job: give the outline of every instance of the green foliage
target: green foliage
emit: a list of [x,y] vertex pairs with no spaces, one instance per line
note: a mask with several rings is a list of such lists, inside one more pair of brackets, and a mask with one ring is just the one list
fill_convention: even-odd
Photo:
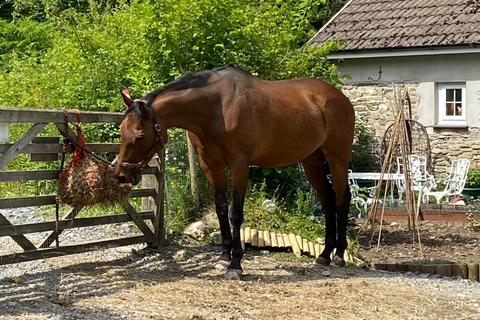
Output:
[[119,3],[123,3],[125,1],[111,0],[10,0],[14,3],[11,15],[16,19],[20,19],[26,17],[39,21],[45,21],[61,14],[64,10],[73,9],[79,12],[87,13],[92,7],[96,8],[98,10],[106,11],[109,9],[115,8]]
[[138,81],[145,80],[148,76],[144,73],[140,76],[146,57],[146,49],[133,39],[142,39],[145,28],[138,27],[132,28],[137,20],[144,19],[143,24],[147,23],[143,10],[119,11],[114,15],[102,15],[94,11],[89,16],[66,10],[60,17],[53,20],[57,30],[50,50],[41,58],[29,58],[13,62],[11,72],[0,76],[0,87],[5,93],[0,99],[0,104],[12,106],[79,108],[85,110],[117,110],[123,108],[119,102],[118,88],[132,83],[127,79],[133,77]]
[[336,47],[332,43],[319,48],[299,48],[299,43],[305,42],[315,31],[309,23],[307,12],[314,1],[304,1],[296,7],[295,2],[256,1],[248,0],[236,1],[232,0],[208,1],[167,0],[159,2],[134,2],[130,6],[124,5],[110,13],[103,13],[94,6],[89,7],[88,14],[69,9],[48,19],[55,31],[48,34],[52,37],[41,48],[49,48],[45,53],[34,56],[18,57],[11,59],[9,72],[0,74],[1,105],[24,107],[54,107],[117,111],[122,108],[117,90],[125,86],[130,87],[135,96],[141,96],[144,91],[153,89],[177,77],[186,71],[206,69],[234,62],[263,77],[273,79],[312,76],[323,78],[335,84],[339,82],[334,65],[326,62],[325,55]]
[[465,187],[470,188],[480,188],[480,169],[475,168],[471,168],[468,172],[466,181],[465,186]]
[[[318,30],[318,24],[327,19],[333,1],[295,0],[278,1],[274,0],[198,0],[129,1],[117,0],[12,0],[14,22],[0,21],[0,105],[9,107],[56,108],[107,111],[123,111],[118,88],[129,87],[135,98],[176,78],[185,72],[212,68],[235,62],[257,75],[269,79],[281,79],[311,76],[321,78],[335,85],[340,85],[336,67],[326,60],[326,55],[337,49],[338,44],[333,42],[317,47],[305,46],[306,42]],[[171,131],[167,169],[167,219],[172,230],[180,230],[182,224],[191,218],[194,209],[190,193],[185,134],[181,131]],[[261,172],[253,178],[258,181],[270,180],[269,193],[292,199],[297,195],[294,191],[305,180],[298,166]],[[112,125],[95,126],[83,125],[84,131],[90,141],[119,141],[118,126]],[[302,198],[297,207],[289,208],[294,214],[286,222],[295,229],[311,214],[310,200],[303,191],[298,194]],[[22,155],[9,168],[37,168],[42,165],[29,163]],[[212,200],[203,174],[200,183],[203,202]],[[50,185],[40,190],[52,190]]]
[[[322,77],[334,82],[338,81],[335,75],[330,74],[330,64],[326,65],[324,57],[328,47],[298,50],[299,43],[304,43],[315,31],[309,23],[307,12],[313,7],[315,1],[285,1],[280,3],[276,1],[226,0],[216,1],[186,1],[169,0],[154,3],[158,16],[150,26],[148,37],[148,42],[155,46],[154,60],[163,62],[157,66],[159,74],[169,74],[173,79],[187,70],[195,70],[206,69],[232,62],[239,63],[255,74],[271,79],[312,75]],[[313,69],[309,59],[317,60]]]
[[365,172],[374,171],[377,164],[377,158],[375,154],[376,145],[375,138],[373,130],[369,128],[365,120],[356,118],[354,141],[352,152],[352,168],[356,171]]
[[174,129],[169,131],[169,144],[166,153],[166,213],[167,229],[173,232],[181,232],[183,228],[193,217],[195,209],[193,199],[191,195],[191,187],[189,178],[186,133],[182,130]]
[[273,198],[273,202],[277,204],[277,209],[273,212],[267,211],[262,205],[264,201],[268,199],[264,184],[257,184],[252,187],[246,198],[245,207],[245,219],[244,224],[247,226],[253,226],[258,229],[298,234],[307,239],[314,241],[319,237],[323,236],[324,230],[321,218],[313,213],[319,213],[319,210],[315,210],[314,203],[314,196],[313,191],[304,192],[299,190],[296,204],[292,206],[288,206],[285,202],[280,199]]
[[280,168],[266,168],[254,167],[250,168],[250,180],[254,185],[259,184],[264,184],[264,190],[267,195],[271,197],[276,196],[285,199],[293,199],[297,187],[303,185],[305,182],[305,176],[302,171],[300,165],[292,165],[292,166]]
[[10,20],[12,19],[13,5],[13,0],[3,0],[1,1],[0,2],[0,19]]
[[51,44],[51,38],[52,26],[49,24],[35,22],[27,19],[15,23],[6,21],[0,19],[0,71],[5,72],[10,71],[11,65],[9,60],[20,61],[30,57],[35,58],[42,54],[44,54]]

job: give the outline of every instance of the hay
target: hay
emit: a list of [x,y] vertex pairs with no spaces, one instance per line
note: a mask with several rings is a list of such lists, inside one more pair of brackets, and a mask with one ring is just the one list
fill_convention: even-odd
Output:
[[[78,207],[87,206],[100,203],[112,204],[126,198],[131,190],[132,184],[120,184],[116,178],[112,167],[95,159],[81,148],[77,147],[74,152],[72,158],[65,168],[61,173],[56,197],[58,202],[68,204],[74,207]],[[83,135],[80,134],[80,143],[83,144]]]

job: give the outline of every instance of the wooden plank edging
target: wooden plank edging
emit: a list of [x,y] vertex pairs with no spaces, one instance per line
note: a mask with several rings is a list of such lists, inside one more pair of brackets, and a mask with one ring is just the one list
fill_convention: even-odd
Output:
[[[242,227],[240,231],[241,243],[243,249],[245,249],[246,243],[253,247],[264,248],[262,247],[273,248],[290,248],[295,255],[300,257],[302,253],[316,258],[318,257],[323,249],[323,245],[319,243],[314,243],[302,238],[301,236],[291,233],[289,234],[258,230],[250,227]],[[348,253],[346,253],[345,261],[355,262],[353,257]]]
[[434,264],[435,263],[424,264],[391,263],[372,263],[371,268],[375,270],[379,270],[397,272],[427,273],[447,277],[459,277],[463,279],[468,279],[474,281],[480,281],[480,267],[479,263],[444,263]]

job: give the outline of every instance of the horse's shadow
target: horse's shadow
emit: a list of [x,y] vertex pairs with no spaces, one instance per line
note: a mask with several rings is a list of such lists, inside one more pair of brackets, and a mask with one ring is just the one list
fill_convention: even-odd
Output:
[[[109,319],[124,319],[123,315],[114,313],[109,309],[97,309],[93,312],[87,309],[83,309],[73,306],[73,302],[82,299],[106,296],[122,290],[133,288],[140,283],[155,283],[171,281],[175,281],[189,275],[201,274],[211,269],[206,267],[192,268],[184,268],[181,262],[177,263],[174,257],[175,252],[170,250],[163,250],[157,255],[132,255],[108,261],[79,263],[38,272],[33,271],[24,273],[20,276],[16,276],[0,279],[0,317],[5,316],[21,315],[25,313],[36,313],[61,315],[68,310],[68,318],[91,319],[98,319],[100,314]],[[162,270],[162,264],[156,267],[156,261],[162,259],[169,266],[168,270]],[[15,269],[16,265],[11,265],[6,267]]]
[[[79,263],[38,272],[27,272],[20,276],[0,279],[0,317],[8,315],[20,315],[24,313],[45,313],[61,314],[67,312],[71,318],[98,318],[100,313],[110,319],[123,318],[121,314],[116,314],[110,309],[96,309],[95,312],[73,305],[74,302],[83,299],[106,296],[124,290],[133,288],[140,283],[152,285],[162,283],[178,281],[187,277],[199,278],[208,281],[217,281],[223,278],[221,270],[214,269],[220,249],[215,247],[189,248],[168,247],[154,252],[128,256],[108,261]],[[364,271],[357,268],[351,268],[341,269],[317,266],[313,263],[274,263],[265,266],[260,263],[254,263],[255,257],[249,251],[245,257],[245,272],[241,281],[252,282],[274,283],[297,282],[326,279],[344,279],[354,277],[386,277],[385,273]],[[179,260],[178,255],[179,248],[185,250],[185,256]],[[282,274],[274,273],[281,264]],[[326,277],[321,273],[328,270],[330,274]]]

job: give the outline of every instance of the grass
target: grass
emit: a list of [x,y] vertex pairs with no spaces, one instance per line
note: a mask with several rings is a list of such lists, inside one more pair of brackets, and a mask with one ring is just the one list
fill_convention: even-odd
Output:
[[264,201],[268,199],[264,189],[264,184],[260,184],[252,187],[246,198],[245,205],[245,218],[244,225],[253,227],[264,230],[285,233],[293,233],[311,241],[315,241],[324,235],[324,228],[321,217],[315,214],[317,210],[314,198],[313,191],[306,191],[297,190],[295,205],[289,207],[284,200],[273,198],[272,201],[276,204],[276,208],[273,212],[269,212],[263,205]]

